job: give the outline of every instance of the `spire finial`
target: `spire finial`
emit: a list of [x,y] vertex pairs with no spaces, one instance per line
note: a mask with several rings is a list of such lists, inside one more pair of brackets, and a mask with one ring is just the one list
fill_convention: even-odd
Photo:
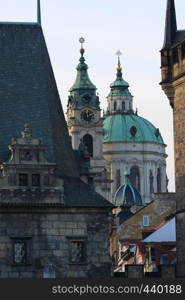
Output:
[[85,41],[86,40],[82,37],[80,37],[79,41],[81,45],[81,47],[80,52],[82,56],[83,56],[83,55],[85,51],[83,47],[83,45]]
[[117,50],[116,54],[118,57],[118,65],[117,70],[120,71],[122,70],[120,61],[120,57],[122,54],[122,53],[118,48],[118,52]]
[[38,24],[42,25],[41,24],[41,9],[40,0],[37,0],[37,20]]

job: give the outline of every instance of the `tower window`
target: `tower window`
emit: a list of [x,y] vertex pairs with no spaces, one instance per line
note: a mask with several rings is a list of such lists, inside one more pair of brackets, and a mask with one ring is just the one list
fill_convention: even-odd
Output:
[[122,101],[122,110],[125,111],[125,101]]
[[28,186],[28,174],[19,174],[19,186]]
[[91,156],[92,158],[93,156],[93,138],[90,134],[86,134],[85,136],[84,134],[83,141],[83,142],[87,148],[87,150]]
[[32,186],[40,186],[40,174],[32,174]]
[[159,167],[157,170],[157,193],[161,193],[161,170]]
[[140,176],[139,167],[137,166],[133,166],[130,170],[130,180],[133,185],[138,189],[139,192],[140,190]]
[[114,111],[118,110],[117,109],[117,104],[118,103],[114,102]]

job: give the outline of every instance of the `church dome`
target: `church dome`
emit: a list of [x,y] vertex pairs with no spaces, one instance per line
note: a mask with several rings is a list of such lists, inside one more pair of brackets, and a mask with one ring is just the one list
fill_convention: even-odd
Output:
[[115,142],[149,142],[156,143],[165,145],[159,130],[151,123],[147,120],[135,114],[130,114],[118,113],[116,114],[106,115],[105,118],[103,127],[104,129],[104,143]]
[[141,196],[139,192],[131,183],[129,179],[129,174],[125,172],[125,183],[119,187],[115,194],[114,200],[114,204],[117,206],[122,207],[131,207],[135,205],[137,206],[141,206],[143,205]]

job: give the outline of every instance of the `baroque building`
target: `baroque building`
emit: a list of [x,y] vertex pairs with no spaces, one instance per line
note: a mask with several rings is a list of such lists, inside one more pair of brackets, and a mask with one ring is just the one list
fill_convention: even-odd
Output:
[[70,89],[70,94],[68,98],[67,115],[67,120],[69,133],[71,137],[72,142],[72,146],[74,150],[86,150],[90,157],[90,161],[89,172],[85,173],[85,177],[82,171],[82,179],[86,182],[93,183],[97,192],[101,193],[105,198],[109,199],[108,190],[109,192],[109,180],[106,173],[105,162],[102,151],[103,129],[103,117],[101,117],[101,113],[99,97],[96,91],[96,87],[89,78],[87,70],[88,70],[88,66],[85,62],[84,53],[85,51],[83,47],[84,39],[80,38],[81,47],[80,52],[81,56],[80,58],[80,62],[77,67],[77,74],[75,82]]
[[154,126],[151,122],[138,115],[138,110],[134,111],[133,104],[133,97],[129,90],[129,84],[122,78],[122,70],[120,62],[120,52],[118,52],[118,62],[116,79],[110,86],[111,90],[107,98],[107,110],[104,116],[105,120],[103,126],[104,131],[103,144],[103,155],[110,170],[112,182],[111,185],[111,198],[113,199],[116,191],[120,185],[124,184],[124,173],[129,171],[131,183],[136,187],[141,194],[143,201],[143,205],[149,202],[153,199],[151,194],[166,192],[167,188],[166,165],[166,155],[165,150],[166,146],[160,133],[160,130]]
[[[41,25],[40,1],[38,0],[38,21],[33,23],[7,22],[0,22],[0,131],[1,135],[0,150],[0,255],[0,278],[92,277],[111,276],[111,261],[109,253],[109,231],[113,205],[93,190],[91,186],[81,181],[77,161],[78,153],[73,152],[61,104]],[[83,153],[82,159],[88,170],[88,157]]]
[[143,200],[143,204],[147,203],[151,201],[154,193],[166,192],[167,188],[166,165],[166,161],[165,144],[158,128],[157,128],[147,120],[139,116],[133,109],[133,97],[129,90],[129,84],[122,78],[122,70],[120,62],[120,52],[118,52],[118,62],[116,79],[110,86],[111,90],[107,98],[107,110],[101,118],[100,100],[96,93],[96,88],[90,80],[87,71],[88,67],[85,63],[83,44],[84,40],[82,37],[79,42],[82,42],[80,62],[77,68],[77,75],[76,80],[70,91],[67,110],[67,118],[68,128],[72,141],[72,145],[75,150],[85,147],[90,157],[90,165],[89,172],[82,176],[84,181],[94,183],[95,190],[111,202],[114,202],[114,196],[116,191],[124,182],[124,173],[130,171],[130,179],[132,183],[140,192]]
[[174,135],[175,157],[175,167],[176,189],[176,220],[177,242],[177,276],[185,277],[185,261],[184,257],[185,247],[185,188],[184,184],[185,180],[185,162],[184,158],[185,144],[185,30],[178,30],[177,25],[175,6],[175,0],[167,0],[166,23],[164,41],[163,47],[161,51],[161,65],[162,77],[161,86],[168,98],[173,111],[174,121]]

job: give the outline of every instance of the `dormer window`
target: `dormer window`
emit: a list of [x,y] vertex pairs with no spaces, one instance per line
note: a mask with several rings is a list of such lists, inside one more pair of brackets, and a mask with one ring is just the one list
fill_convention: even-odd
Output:
[[19,186],[28,186],[28,174],[19,174]]

